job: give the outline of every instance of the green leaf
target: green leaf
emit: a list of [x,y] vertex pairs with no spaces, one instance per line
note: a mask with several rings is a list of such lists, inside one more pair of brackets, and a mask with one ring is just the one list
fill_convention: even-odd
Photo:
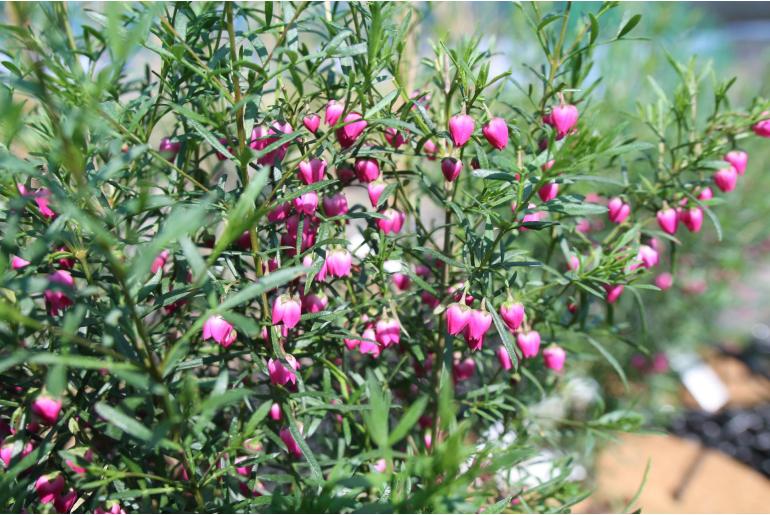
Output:
[[600,30],[598,21],[596,17],[592,13],[588,13],[590,20],[590,34],[589,45],[593,45],[597,39],[599,35]]
[[302,451],[304,457],[308,463],[313,479],[318,482],[323,482],[323,476],[318,462],[299,429],[296,421],[290,407],[287,405],[283,405],[283,412],[287,418],[289,423],[289,429],[292,436]]
[[398,94],[398,90],[394,90],[389,93],[368,110],[365,113],[364,117],[367,121],[376,114],[387,106],[391,104],[394,99]]
[[637,14],[630,18],[628,22],[623,26],[616,37],[616,39],[620,39],[627,34],[636,27],[636,26],[640,21],[643,15]]
[[215,137],[212,133],[203,127],[200,123],[193,119],[188,119],[187,121],[190,126],[197,132],[216,150],[222,154],[228,159],[235,160],[235,157],[231,153],[219,140],[219,138]]
[[620,378],[626,390],[629,388],[626,376],[623,369],[615,358],[606,350],[604,346],[588,334],[584,334],[586,339],[593,347],[597,349],[608,362],[616,372]]
[[404,414],[388,438],[388,445],[392,446],[405,437],[417,422],[427,406],[428,398],[423,396],[413,403]]
[[149,443],[153,435],[151,430],[135,419],[116,409],[102,402],[98,402],[95,407],[96,413],[108,422],[128,434]]

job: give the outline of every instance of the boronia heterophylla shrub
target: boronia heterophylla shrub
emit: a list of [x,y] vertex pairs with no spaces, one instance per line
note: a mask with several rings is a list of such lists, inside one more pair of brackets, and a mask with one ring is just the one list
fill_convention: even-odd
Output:
[[[607,412],[601,402],[576,405],[555,419],[540,407],[598,361],[608,362],[625,382],[612,347],[630,345],[647,352],[633,313],[643,313],[641,290],[666,290],[674,279],[659,259],[687,243],[684,233],[721,229],[712,208],[727,200],[748,166],[739,141],[751,135],[770,137],[769,103],[757,99],[746,112],[730,108],[727,93],[733,81],[716,78],[694,65],[672,62],[682,82],[668,93],[651,81],[651,104],[640,103],[637,117],[648,129],[642,138],[625,129],[631,114],[601,111],[601,81],[590,74],[598,45],[627,44],[641,17],[610,23],[611,3],[578,17],[567,4],[548,14],[537,4],[518,7],[542,53],[538,60],[521,64],[506,54],[516,73],[491,74],[492,51],[473,39],[450,43],[438,37],[425,53],[418,32],[424,12],[409,4],[307,3],[255,4],[106,4],[102,10],[59,4],[11,4],[3,35],[2,258],[0,300],[1,448],[0,503],[5,511],[111,512],[152,511],[539,511],[566,509],[586,495],[571,479],[571,452],[607,432],[637,429],[643,421],[634,412]],[[545,454],[552,457],[548,479],[530,476],[522,464]]]

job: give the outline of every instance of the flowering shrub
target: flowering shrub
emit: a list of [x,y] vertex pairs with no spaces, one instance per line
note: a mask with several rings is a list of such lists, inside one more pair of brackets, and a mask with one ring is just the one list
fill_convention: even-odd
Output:
[[[749,166],[737,143],[753,134],[770,137],[767,101],[757,100],[747,112],[728,108],[727,92],[733,80],[713,83],[710,101],[703,101],[704,75],[693,65],[674,64],[682,81],[671,97],[653,83],[659,99],[638,109],[651,134],[648,141],[625,136],[621,112],[602,112],[591,73],[596,45],[623,42],[641,19],[637,15],[610,29],[604,22],[609,4],[567,28],[571,9],[543,15],[538,4],[521,8],[544,55],[521,72],[491,75],[492,53],[474,39],[453,46],[443,40],[418,64],[413,43],[420,12],[407,4],[191,4],[179,3],[83,10],[75,32],[65,5],[14,5],[16,25],[2,27],[6,54],[3,103],[1,288],[2,463],[0,506],[9,511],[417,511],[542,511],[569,507],[585,496],[572,480],[568,446],[614,430],[636,430],[643,421],[634,412],[607,412],[600,402],[577,403],[559,417],[549,416],[542,399],[567,391],[570,376],[602,359],[626,382],[612,348],[629,345],[649,354],[628,313],[644,313],[641,290],[667,290],[673,277],[660,264],[662,253],[676,254],[682,232],[722,231],[712,208],[727,198]],[[546,481],[529,476],[524,464],[545,452],[555,457]],[[608,116],[618,120],[612,131],[596,131],[592,120]]]

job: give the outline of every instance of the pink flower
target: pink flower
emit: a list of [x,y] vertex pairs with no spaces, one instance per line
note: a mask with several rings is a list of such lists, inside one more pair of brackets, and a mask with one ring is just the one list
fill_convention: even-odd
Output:
[[524,358],[531,358],[536,356],[539,350],[541,339],[539,332],[533,330],[531,331],[526,331],[520,332],[517,336],[517,345],[521,351]]
[[642,264],[645,268],[649,268],[653,267],[657,265],[659,261],[659,255],[657,251],[651,247],[647,245],[640,245],[637,256],[637,258]]
[[475,372],[475,361],[469,357],[462,361],[458,361],[454,363],[453,368],[453,378],[455,383],[462,381],[468,380],[472,378]]
[[387,218],[381,219],[377,219],[378,228],[386,234],[400,232],[403,226],[405,219],[405,215],[397,210],[389,208],[381,213]]
[[441,162],[441,170],[444,177],[447,182],[454,182],[459,176],[461,172],[463,167],[463,163],[459,160],[451,157],[444,157]]
[[155,274],[164,267],[168,259],[170,254],[168,250],[163,250],[153,261],[151,267],[151,273]]
[[352,257],[349,251],[342,249],[328,251],[325,262],[327,271],[331,276],[340,278],[349,276],[351,275]]
[[672,235],[676,233],[678,224],[678,215],[675,209],[668,207],[658,211],[656,216],[660,228],[665,232]]
[[436,143],[431,140],[427,140],[422,147],[424,152],[426,156],[429,160],[436,160],[437,148]]
[[57,422],[62,406],[62,401],[45,395],[39,395],[33,402],[31,408],[33,413],[46,425],[53,425]]
[[714,174],[713,179],[718,188],[723,192],[729,192],[735,189],[737,182],[738,173],[734,167],[730,166],[729,168],[724,168],[719,170]]
[[477,310],[473,309],[470,314],[469,320],[464,332],[465,339],[468,344],[470,349],[474,351],[478,350],[482,347],[485,334],[489,329],[492,323],[492,318],[491,314],[484,310]]
[[307,215],[313,215],[317,209],[319,200],[317,193],[314,190],[301,195],[293,200],[294,206],[297,212],[306,214]]
[[303,124],[311,133],[316,134],[316,133],[320,125],[321,118],[316,114],[311,114],[303,117]]
[[65,514],[70,512],[72,508],[77,500],[78,496],[74,489],[70,489],[67,493],[55,496],[54,501],[54,506],[57,512]]
[[203,340],[213,339],[223,347],[227,348],[237,339],[237,333],[231,324],[226,321],[222,316],[216,315],[207,319],[203,326]]
[[396,150],[406,142],[406,138],[396,129],[391,127],[387,127],[384,132],[386,141]]
[[328,297],[322,293],[318,295],[314,294],[310,294],[303,297],[302,302],[302,308],[303,312],[310,313],[317,313],[326,309],[328,305]]
[[347,185],[351,183],[356,177],[356,172],[350,166],[346,165],[340,165],[336,170],[336,175],[338,179],[343,185]]
[[332,196],[323,198],[323,205],[324,213],[329,217],[337,216],[346,214],[349,210],[347,199],[344,193],[340,192]]
[[295,358],[292,355],[286,354],[285,358],[291,368],[285,367],[281,361],[270,358],[267,365],[271,383],[282,386],[288,383],[296,384],[296,373],[295,371],[299,369],[299,364]]
[[360,113],[350,112],[344,119],[344,126],[337,129],[335,133],[338,141],[343,148],[348,148],[353,145],[360,135],[366,128],[368,124],[362,117]]
[[64,478],[61,474],[57,473],[55,474],[41,475],[36,481],[34,485],[35,492],[38,496],[39,500],[42,504],[48,504],[53,502],[56,496],[57,496],[65,489],[65,482]]
[[664,272],[657,276],[655,280],[655,283],[657,287],[664,291],[670,289],[673,284],[673,275],[667,272]]
[[373,328],[369,327],[363,331],[359,345],[359,351],[363,354],[369,354],[376,358],[380,355],[381,351],[380,345],[377,340],[377,336]]
[[298,174],[303,183],[307,185],[318,182],[324,179],[325,172],[327,164],[325,160],[316,158],[309,161],[301,161],[298,166],[299,171]]
[[525,308],[523,304],[517,302],[507,301],[500,306],[499,311],[501,317],[510,330],[514,331],[518,329],[523,321],[525,316]]
[[619,224],[626,220],[630,214],[630,207],[628,204],[624,203],[622,199],[618,197],[613,197],[608,204],[608,216],[610,221],[614,223]]
[[13,255],[11,261],[11,266],[13,270],[19,270],[24,268],[30,264],[30,262],[20,257]]
[[380,172],[379,165],[376,159],[370,158],[359,158],[355,161],[354,168],[359,181],[366,183],[374,181],[380,176]]
[[375,340],[381,345],[386,348],[394,344],[400,344],[400,339],[401,327],[398,320],[385,317],[376,322],[375,328]]
[[367,184],[367,190],[368,194],[372,207],[377,207],[381,196],[386,187],[386,185],[383,181],[377,180]]
[[52,219],[56,217],[56,213],[49,207],[50,191],[46,188],[42,188],[35,193],[35,201],[37,205],[39,211],[42,216],[49,219]]
[[572,271],[576,271],[579,269],[580,265],[580,259],[575,255],[570,255],[568,259],[567,260],[567,268]]
[[484,136],[491,145],[498,150],[502,150],[507,146],[509,139],[509,133],[507,125],[504,119],[497,117],[490,120],[487,124],[482,127],[482,131]]
[[102,514],[123,515],[126,513],[122,508],[119,502],[113,501],[109,508],[96,508],[94,511],[95,514]]
[[569,133],[576,124],[579,116],[579,110],[573,105],[566,104],[568,105],[560,105],[553,107],[550,116],[550,124],[556,129],[557,135],[557,139],[561,139]]
[[437,298],[428,291],[424,291],[420,293],[421,302],[427,306],[431,309],[434,309],[439,306],[440,302],[438,298]]
[[554,344],[553,344],[544,349],[543,356],[545,367],[558,372],[562,371],[566,358],[566,352],[560,347]]
[[496,351],[496,355],[501,367],[507,371],[513,368],[513,364],[511,358],[509,354],[504,346],[499,346]]
[[471,309],[463,304],[454,303],[449,305],[446,311],[446,318],[447,330],[450,335],[456,335],[461,333],[469,323],[471,315]]
[[699,193],[697,198],[702,201],[709,200],[713,198],[713,192],[710,187],[706,186]]
[[[770,138],[770,118],[759,121],[751,127],[756,135],[762,137],[766,138]],[[770,113],[764,111],[761,116],[764,116]]]
[[[73,304],[72,300],[62,291],[47,289],[44,293],[44,297],[48,306],[48,311],[51,316],[56,316],[63,310],[69,307]],[[59,284],[70,288],[74,288],[74,280],[69,272],[62,270],[58,270],[48,276],[49,282]]]
[[253,471],[252,466],[243,466],[237,465],[244,461],[249,459],[248,456],[240,456],[235,458],[234,462],[235,468],[236,473],[240,475],[245,477],[249,477]]
[[297,300],[286,295],[282,295],[275,299],[272,310],[272,324],[276,325],[282,322],[287,329],[295,327],[299,321],[301,316],[301,305]]
[[289,428],[282,428],[279,434],[281,439],[286,446],[288,451],[296,458],[300,458],[303,454],[301,449],[290,432]]
[[[86,473],[86,469],[80,466],[75,462],[71,460],[66,460],[66,464],[71,470],[77,474],[82,475]],[[82,458],[85,462],[91,463],[93,459],[93,451],[89,448],[85,453]]]
[[[251,138],[250,147],[260,153],[279,140],[281,136],[292,133],[293,129],[289,123],[274,122],[268,130],[261,126],[254,127]],[[263,165],[273,165],[277,162],[280,162],[286,155],[288,148],[288,144],[286,143],[258,158],[258,164]]]
[[[10,441],[4,441],[0,446],[0,458],[5,468],[9,467],[11,462],[14,457],[14,442]],[[21,460],[34,450],[34,446],[32,442],[28,440],[24,445],[20,454]]]
[[330,100],[327,105],[325,112],[325,122],[327,126],[332,126],[336,125],[344,110],[344,104],[337,103],[335,100]]
[[274,402],[271,406],[269,414],[270,414],[270,418],[275,421],[280,421],[282,417],[282,412],[280,404]]
[[394,273],[392,276],[392,281],[396,288],[402,291],[408,290],[411,284],[411,280],[409,276],[405,274],[401,273]]
[[733,166],[738,174],[739,175],[744,175],[746,168],[748,159],[748,155],[746,152],[738,150],[728,152],[724,157],[724,160]]
[[691,208],[682,210],[679,217],[682,222],[690,232],[698,232],[701,230],[703,222],[703,211],[700,207],[696,206]]
[[290,212],[291,208],[290,203],[284,203],[277,206],[267,214],[268,221],[272,222],[276,222],[285,220],[288,216]]
[[385,459],[381,458],[376,461],[372,466],[373,470],[379,473],[385,473],[387,469],[387,463]]
[[543,202],[547,202],[554,199],[558,195],[559,187],[558,183],[552,181],[547,183],[546,183],[539,189],[538,194],[540,198]]
[[449,132],[455,147],[461,147],[467,143],[471,138],[475,128],[475,123],[472,117],[466,114],[456,114],[449,119],[448,126]]
[[166,138],[162,138],[158,149],[159,153],[163,154],[166,159],[172,162],[176,156],[181,149],[181,143],[177,141],[173,141],[167,137]]
[[605,284],[604,288],[606,292],[606,299],[609,304],[614,304],[618,299],[623,292],[624,288],[624,285],[610,284]]

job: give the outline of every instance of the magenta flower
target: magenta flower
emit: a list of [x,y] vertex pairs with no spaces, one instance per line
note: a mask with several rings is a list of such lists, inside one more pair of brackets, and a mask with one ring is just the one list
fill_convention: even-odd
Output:
[[349,251],[342,249],[336,249],[328,252],[325,260],[326,270],[329,275],[340,278],[349,276],[351,275],[352,257]]
[[281,361],[270,358],[267,366],[271,383],[278,385],[284,385],[288,383],[296,384],[296,373],[295,371],[299,369],[299,363],[292,355],[286,354],[285,358],[290,367],[290,368],[285,367]]
[[475,129],[475,122],[472,117],[466,114],[456,114],[449,119],[448,126],[449,132],[452,140],[455,147],[461,147],[467,143],[470,140]]
[[524,358],[531,358],[537,355],[540,347],[541,339],[539,332],[533,330],[531,331],[526,331],[520,332],[517,336],[517,345],[521,351]]
[[303,117],[303,124],[311,133],[316,134],[317,131],[320,125],[321,119],[317,114],[311,114]]
[[286,446],[288,451],[296,458],[300,458],[303,454],[301,449],[290,432],[289,428],[282,428],[279,434],[281,439]]
[[168,259],[170,254],[168,250],[163,250],[153,261],[151,267],[151,273],[155,274],[164,267]]
[[343,192],[341,192],[329,197],[324,197],[323,202],[323,207],[325,215],[329,217],[337,216],[346,214],[349,209],[347,199]]
[[316,158],[309,161],[301,161],[298,166],[299,172],[298,170],[299,178],[307,185],[312,184],[323,180],[325,173],[327,164],[325,160]]
[[626,203],[624,203],[622,199],[618,197],[613,197],[608,204],[608,216],[610,221],[614,223],[619,224],[626,220],[630,214],[630,206]]
[[63,476],[58,473],[53,474],[42,475],[35,481],[34,488],[39,500],[43,504],[49,504],[53,502],[56,496],[57,496],[65,489],[65,481]]
[[499,309],[500,316],[511,331],[517,330],[523,322],[525,315],[525,308],[523,304],[509,300],[502,304]]
[[231,324],[226,321],[221,315],[215,315],[206,320],[203,326],[203,340],[213,339],[223,347],[227,348],[237,339],[237,333]]
[[507,125],[504,119],[497,117],[495,117],[482,127],[482,131],[484,136],[491,145],[498,150],[502,150],[507,146],[509,139],[509,133]]
[[377,219],[378,228],[386,234],[400,232],[403,226],[405,219],[405,215],[401,212],[391,208],[389,208],[381,213],[387,218],[381,219]]
[[24,268],[30,264],[30,262],[20,257],[13,255],[11,261],[11,266],[13,270],[19,270]]
[[343,148],[348,148],[353,145],[368,125],[367,123],[362,117],[360,113],[350,112],[344,119],[344,123],[345,125],[337,129],[335,133],[338,141]]
[[401,326],[398,320],[385,317],[376,322],[375,328],[375,338],[378,343],[384,347],[388,347],[394,344],[400,343]]
[[463,167],[463,163],[459,160],[451,157],[444,157],[441,162],[441,170],[444,177],[447,182],[454,182],[459,176],[461,172]]
[[272,310],[272,320],[273,326],[282,323],[288,329],[295,327],[299,321],[301,316],[302,310],[300,302],[293,298],[283,294],[275,299]]
[[499,346],[496,351],[496,356],[499,362],[501,367],[506,371],[512,369],[513,365],[511,358],[508,352],[504,346]]
[[332,126],[336,125],[344,110],[344,104],[341,104],[334,100],[330,100],[327,105],[325,112],[325,122],[327,126]]
[[559,372],[562,371],[566,358],[566,353],[564,349],[554,344],[553,344],[544,349],[543,353],[543,357],[546,368]]
[[372,207],[377,207],[380,198],[382,193],[387,186],[385,182],[377,180],[367,184],[367,190],[368,194]]
[[406,139],[403,134],[396,129],[391,127],[387,127],[384,132],[386,141],[395,149],[397,149],[405,143]]
[[[51,316],[56,316],[63,310],[73,305],[72,301],[63,291],[47,289],[44,292],[44,297],[48,306],[48,311]],[[58,270],[48,276],[49,282],[59,284],[70,288],[74,288],[74,280],[69,272],[64,270]]]
[[316,211],[319,201],[318,194],[314,191],[310,191],[294,199],[293,204],[298,213],[303,213],[307,215],[313,215]]
[[373,158],[358,158],[355,162],[354,167],[357,178],[362,182],[367,183],[372,182],[379,178],[380,172],[378,161]]
[[606,299],[609,304],[615,303],[623,292],[624,288],[624,285],[610,284],[605,284],[604,288],[606,292]]

